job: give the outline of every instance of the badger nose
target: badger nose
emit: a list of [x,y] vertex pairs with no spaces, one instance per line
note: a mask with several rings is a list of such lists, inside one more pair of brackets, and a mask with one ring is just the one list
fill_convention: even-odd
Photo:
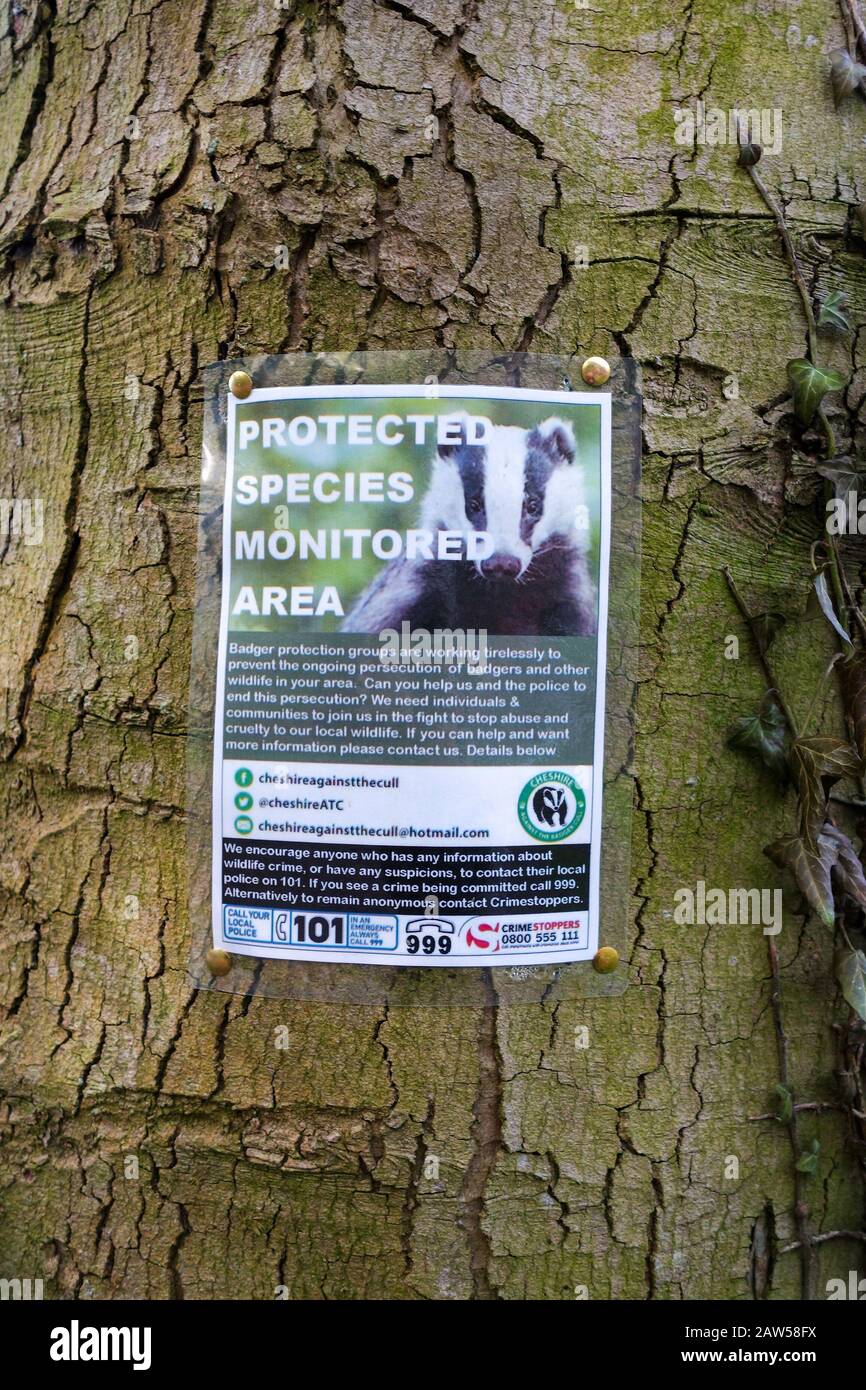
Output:
[[481,569],[484,576],[492,578],[514,578],[520,571],[521,566],[520,561],[516,556],[496,553],[482,562]]

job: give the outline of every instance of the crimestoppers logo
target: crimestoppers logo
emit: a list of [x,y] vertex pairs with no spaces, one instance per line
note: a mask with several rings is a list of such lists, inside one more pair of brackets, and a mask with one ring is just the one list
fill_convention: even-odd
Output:
[[500,924],[476,919],[474,922],[470,923],[466,932],[465,943],[468,948],[497,952],[500,948],[500,942],[499,938]]
[[558,841],[567,838],[578,828],[586,813],[586,799],[583,791],[571,775],[564,772],[540,772],[523,787],[518,800],[518,816],[525,831],[539,841]]

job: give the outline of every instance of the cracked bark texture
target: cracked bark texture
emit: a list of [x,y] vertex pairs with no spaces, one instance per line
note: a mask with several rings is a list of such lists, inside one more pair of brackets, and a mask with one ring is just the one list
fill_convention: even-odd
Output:
[[[44,499],[44,544],[7,543],[0,570],[3,846],[1,1275],[43,1278],[48,1296],[271,1298],[279,1284],[294,1298],[570,1299],[798,1297],[792,1172],[786,1129],[745,1118],[764,1111],[777,1074],[766,943],[758,927],[676,927],[673,894],[683,884],[778,886],[761,846],[789,824],[790,802],[723,745],[731,719],[758,703],[762,683],[719,571],[727,561],[760,605],[796,618],[777,643],[777,663],[801,715],[831,646],[808,602],[808,551],[818,525],[813,483],[788,445],[783,363],[804,351],[804,325],[769,216],[729,150],[674,143],[676,105],[783,108],[784,150],[761,167],[785,203],[815,291],[843,282],[861,319],[866,290],[852,207],[863,200],[863,105],[833,110],[825,70],[843,35],[831,0],[684,1],[596,0],[333,0],[18,0],[6,8],[0,50],[3,289],[0,495]],[[434,345],[634,354],[645,377],[645,567],[629,990],[619,998],[520,1009],[378,1011],[194,993],[186,975],[184,717],[193,593],[203,363],[248,352]],[[832,944],[789,894],[779,951],[797,1097],[834,1100]],[[844,1120],[831,1110],[801,1120],[821,1141],[820,1169],[810,1188],[813,1230],[859,1227],[863,1200]],[[861,334],[827,351],[854,379],[833,415],[844,448],[856,430],[866,377]],[[857,1267],[859,1249],[834,1240],[818,1248],[819,1283]],[[741,659],[724,660],[726,634],[741,636]],[[828,692],[825,727],[841,721]]]

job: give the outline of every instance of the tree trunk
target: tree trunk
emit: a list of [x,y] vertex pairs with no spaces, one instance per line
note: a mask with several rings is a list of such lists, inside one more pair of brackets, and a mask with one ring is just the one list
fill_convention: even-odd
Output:
[[[729,146],[677,144],[676,107],[782,107],[783,154],[766,149],[761,171],[787,208],[816,292],[841,282],[863,305],[863,263],[850,224],[866,127],[863,104],[833,110],[825,56],[845,40],[832,4],[746,5],[734,21],[724,0],[698,0],[672,12],[641,0],[589,9],[568,0],[353,0],[315,5],[306,0],[34,0],[11,6],[0,52],[3,130],[2,497],[42,502],[43,543],[7,527],[0,576],[3,696],[3,1131],[0,1275],[43,1278],[47,1296],[321,1298],[546,1299],[799,1297],[792,1154],[785,1126],[764,1119],[780,1069],[761,926],[677,926],[673,894],[684,885],[779,887],[762,845],[791,826],[792,800],[725,742],[732,719],[760,703],[763,679],[720,571],[728,562],[750,602],[794,619],[777,642],[780,675],[802,720],[834,645],[810,607],[809,546],[821,530],[815,495],[785,440],[785,361],[804,352],[804,324],[771,218]],[[427,346],[632,354],[643,364],[645,399],[643,634],[629,987],[619,998],[508,1009],[394,1011],[197,993],[187,977],[185,711],[193,606],[203,364],[243,353]],[[798,1099],[835,1102],[833,943],[788,886],[781,936],[782,1012]],[[863,1194],[843,1113],[804,1111],[803,1134],[820,1137],[819,1169],[808,1188],[813,1231],[859,1227]],[[857,1266],[863,1247],[834,1239],[817,1248],[816,1286]],[[862,393],[862,340],[855,338],[855,384],[835,420],[844,443]],[[828,682],[818,710],[826,728],[842,728]],[[846,339],[826,351],[850,373]],[[739,659],[725,659],[728,634],[740,636]]]

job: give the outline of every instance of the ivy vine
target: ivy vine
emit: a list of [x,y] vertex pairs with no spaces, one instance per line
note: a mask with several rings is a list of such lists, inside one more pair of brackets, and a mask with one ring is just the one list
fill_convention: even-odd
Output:
[[[819,1168],[820,1140],[805,1141],[799,1121],[804,1111],[843,1110],[848,1114],[853,1139],[866,1174],[866,1099],[863,1064],[866,1047],[866,877],[861,856],[866,850],[866,818],[860,825],[860,853],[844,826],[853,811],[866,812],[866,616],[848,581],[842,550],[844,528],[827,526],[828,515],[847,516],[851,493],[866,498],[866,459],[837,454],[835,434],[825,408],[827,398],[847,387],[848,377],[824,361],[826,341],[851,332],[845,293],[837,288],[817,302],[810,291],[784,211],[760,174],[761,146],[745,141],[741,132],[738,159],[773,218],[805,318],[807,354],[786,363],[786,374],[799,440],[799,459],[815,473],[825,508],[824,527],[812,546],[812,588],[839,648],[824,677],[834,672],[839,684],[847,736],[810,731],[811,711],[801,728],[773,670],[772,643],[784,619],[778,614],[752,611],[729,568],[723,571],[733,599],[747,625],[768,689],[758,710],[739,719],[731,731],[730,745],[756,757],[796,798],[796,819],[790,830],[764,849],[773,862],[790,873],[807,904],[833,937],[835,978],[846,1007],[844,1024],[837,1025],[839,1102],[831,1104],[797,1100],[791,1080],[788,1043],[783,1024],[780,965],[775,939],[768,935],[772,1010],[777,1042],[779,1076],[773,1112],[755,1120],[774,1120],[788,1128],[795,1174],[795,1219],[797,1240],[780,1251],[800,1250],[802,1297],[815,1298],[816,1246],[839,1237],[866,1241],[866,1234],[858,1231],[811,1232],[809,1183]],[[857,93],[866,98],[866,31],[853,0],[841,0],[848,47],[833,56],[829,77],[836,105]],[[841,795],[838,787],[853,785],[854,795]],[[866,230],[866,209],[859,210]]]

